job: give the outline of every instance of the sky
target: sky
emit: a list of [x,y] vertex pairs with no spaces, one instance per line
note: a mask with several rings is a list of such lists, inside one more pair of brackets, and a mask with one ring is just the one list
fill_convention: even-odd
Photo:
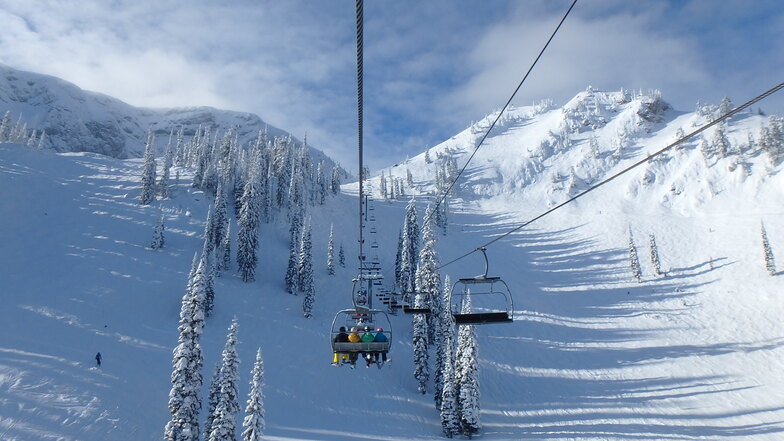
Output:
[[[57,76],[86,89],[111,95],[134,105],[150,107],[208,106],[256,113],[268,123],[303,137],[351,170],[356,170],[356,73],[354,0],[234,0],[229,2],[156,0],[0,0],[0,62],[15,68]],[[465,0],[393,1],[367,0],[364,7],[364,162],[375,169],[397,163],[451,137],[485,115],[502,107],[569,6],[570,0]],[[513,103],[522,106],[550,98],[559,106],[590,85],[599,90],[656,89],[678,110],[692,111],[698,100],[714,104],[727,95],[738,105],[784,80],[784,11],[779,0],[711,0],[630,2],[622,0],[580,0]],[[784,96],[774,96],[760,104],[767,113],[784,113]]]

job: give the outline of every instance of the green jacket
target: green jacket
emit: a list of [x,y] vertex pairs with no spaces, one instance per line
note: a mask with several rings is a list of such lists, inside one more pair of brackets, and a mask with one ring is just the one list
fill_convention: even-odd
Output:
[[373,342],[375,338],[374,334],[370,332],[366,332],[361,336],[362,342]]

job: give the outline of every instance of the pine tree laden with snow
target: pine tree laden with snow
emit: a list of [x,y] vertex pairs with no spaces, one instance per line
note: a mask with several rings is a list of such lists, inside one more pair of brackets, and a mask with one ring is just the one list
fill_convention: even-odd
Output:
[[165,243],[164,232],[165,227],[164,222],[164,217],[165,216],[161,215],[158,222],[154,228],[153,237],[151,245],[151,249],[159,249],[163,247]]
[[776,275],[776,269],[775,262],[772,249],[769,242],[767,235],[766,230],[763,223],[761,223],[761,234],[765,264],[766,269],[771,276]]
[[[426,211],[425,217],[426,222],[423,228],[423,247],[419,253],[415,279],[416,294],[415,301],[415,308],[432,308],[434,301],[441,293],[440,276],[438,272],[439,263],[436,248],[437,235],[434,230],[434,209],[431,204]],[[429,343],[439,331],[438,329],[439,323],[435,314],[416,314],[414,318],[414,340],[416,369],[415,376],[420,382],[420,392],[425,394],[425,387],[428,377],[428,365]],[[426,332],[420,340],[417,330]],[[425,323],[418,324],[417,317]]]
[[256,189],[254,183],[249,181],[245,185],[242,200],[242,207],[240,211],[240,217],[238,221],[237,248],[237,262],[239,273],[243,281],[247,283],[255,280],[255,271],[257,264],[258,234],[258,215],[255,202],[256,198]]
[[334,238],[333,223],[330,226],[330,232],[327,247],[327,272],[330,276],[335,274],[334,265]]
[[629,259],[631,271],[633,276],[638,282],[642,283],[642,272],[636,246],[634,242],[633,235],[630,227],[629,230]]
[[214,286],[214,282],[216,271],[216,260],[205,254],[203,258],[206,260],[206,265],[208,269],[205,280],[205,298],[204,307],[205,317],[210,317],[214,309],[215,293]]
[[261,350],[259,347],[251,375],[250,390],[245,411],[246,415],[243,422],[244,430],[242,434],[242,441],[261,441],[265,424],[265,414],[263,400],[264,396],[262,391],[264,370]]
[[454,327],[450,326],[444,333],[443,359],[443,370],[442,374],[443,382],[437,402],[440,414],[442,430],[446,437],[451,438],[462,433],[462,428],[460,420],[455,382],[454,356],[452,347]]
[[204,433],[208,436],[212,431],[212,427],[218,405],[220,395],[221,379],[221,374],[222,360],[219,360],[215,366],[208,391],[208,395],[207,399],[208,405],[207,415],[205,423]]
[[141,181],[142,188],[139,200],[140,205],[147,205],[155,200],[156,188],[156,168],[155,157],[154,136],[151,131],[149,131],[147,141],[145,148],[143,169]]
[[[436,298],[439,300],[433,304],[431,314],[435,316],[438,321],[438,332],[434,333],[434,343],[436,358],[434,369],[434,400],[437,408],[440,412],[442,408],[443,391],[446,379],[447,371],[447,363],[451,364],[453,359],[452,355],[454,338],[454,326],[450,308],[450,290],[451,286],[448,274],[444,280],[443,288]],[[450,375],[454,376],[454,370],[450,367],[452,370]]]
[[297,214],[291,217],[289,235],[290,235],[289,252],[289,256],[286,273],[284,278],[285,288],[288,293],[296,295],[298,286],[299,247],[301,238],[300,233],[301,224],[300,223],[301,216]]
[[37,147],[40,150],[44,149],[46,145],[46,134],[45,130],[42,130],[40,136]]
[[[414,357],[414,366],[415,364],[414,376],[418,384],[417,388],[420,394],[425,394],[427,391],[427,384],[429,377],[429,368],[428,364],[429,358],[427,332],[427,322],[425,314],[414,314],[413,319],[413,335]],[[415,307],[419,307],[417,305],[422,303],[422,293],[416,293],[415,298],[419,301],[415,303]]]
[[345,268],[345,254],[343,244],[341,243],[339,247],[338,260],[339,265],[344,268]]
[[315,298],[315,287],[313,277],[312,254],[312,249],[311,226],[309,220],[304,225],[300,244],[298,274],[298,289],[304,293],[303,306],[303,313],[304,317],[308,318],[312,317],[313,306]]
[[230,326],[221,358],[221,366],[218,380],[220,385],[218,389],[217,403],[212,418],[208,441],[233,441],[235,437],[235,414],[239,412],[239,375],[238,370],[240,361],[236,351],[238,322],[235,317]]
[[655,238],[654,234],[651,233],[649,236],[649,240],[650,256],[652,265],[656,274],[660,276],[664,276],[665,274],[661,268],[661,263],[659,257],[658,249]]
[[[219,249],[227,232],[229,221],[228,203],[225,188],[222,182],[219,182],[214,203],[214,210],[213,243],[216,249]],[[258,229],[258,213],[256,213],[256,226]],[[253,208],[256,209],[255,205]]]
[[220,270],[223,271],[229,270],[231,265],[231,224],[227,223],[226,232],[220,247],[219,249],[221,252],[219,259],[220,259]]
[[173,164],[173,157],[174,153],[172,149],[172,138],[174,134],[173,128],[170,133],[168,142],[164,152],[162,175],[158,184],[158,191],[162,199],[169,198],[169,187],[170,171]]
[[172,418],[165,427],[164,436],[165,441],[199,441],[200,435],[198,418],[201,407],[199,392],[202,386],[202,376],[201,372],[203,361],[201,347],[199,342],[204,326],[204,309],[206,266],[203,258],[194,272],[182,301],[180,316],[179,335],[178,344],[173,351],[173,370],[171,378],[172,386],[169,395],[168,408]]
[[10,111],[6,111],[0,123],[0,142],[7,142],[9,139],[10,119],[11,119],[10,115]]
[[[458,334],[455,382],[458,398],[458,406],[462,433],[470,438],[481,429],[479,400],[480,394],[478,376],[478,356],[476,335],[473,325],[461,325]],[[471,312],[470,295],[465,297],[461,312],[467,314]]]

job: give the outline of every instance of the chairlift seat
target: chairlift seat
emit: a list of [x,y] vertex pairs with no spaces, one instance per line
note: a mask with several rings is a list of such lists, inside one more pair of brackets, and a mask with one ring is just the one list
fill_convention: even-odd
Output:
[[509,314],[505,312],[490,312],[486,313],[453,314],[454,320],[456,324],[478,324],[499,323],[512,322],[513,320]]

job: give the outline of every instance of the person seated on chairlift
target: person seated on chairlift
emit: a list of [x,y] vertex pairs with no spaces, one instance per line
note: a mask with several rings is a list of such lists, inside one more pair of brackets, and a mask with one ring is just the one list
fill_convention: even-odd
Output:
[[[383,364],[387,362],[387,352],[386,351],[382,352],[374,352],[375,362],[380,370]],[[380,327],[376,329],[376,333],[374,338],[374,342],[387,342],[388,340],[387,336],[384,334],[383,329]],[[382,358],[379,361],[379,355]]]
[[[358,329],[356,326],[351,328],[351,332],[348,336],[349,342],[353,343],[357,343],[361,342],[361,338],[358,333]],[[359,354],[355,351],[349,354],[349,362],[354,369]]]
[[[369,326],[364,326],[364,333],[361,337],[361,341],[364,343],[370,343],[374,342],[375,336],[372,332],[372,328]],[[368,352],[364,356],[368,368],[374,362],[373,358],[373,354]]]
[[[349,342],[348,334],[346,333],[346,329],[343,325],[339,329],[339,333],[335,336],[334,341],[337,343],[342,343]],[[348,353],[340,353],[340,365],[344,364],[348,358]],[[338,366],[338,352],[334,352],[333,361],[332,365]]]

